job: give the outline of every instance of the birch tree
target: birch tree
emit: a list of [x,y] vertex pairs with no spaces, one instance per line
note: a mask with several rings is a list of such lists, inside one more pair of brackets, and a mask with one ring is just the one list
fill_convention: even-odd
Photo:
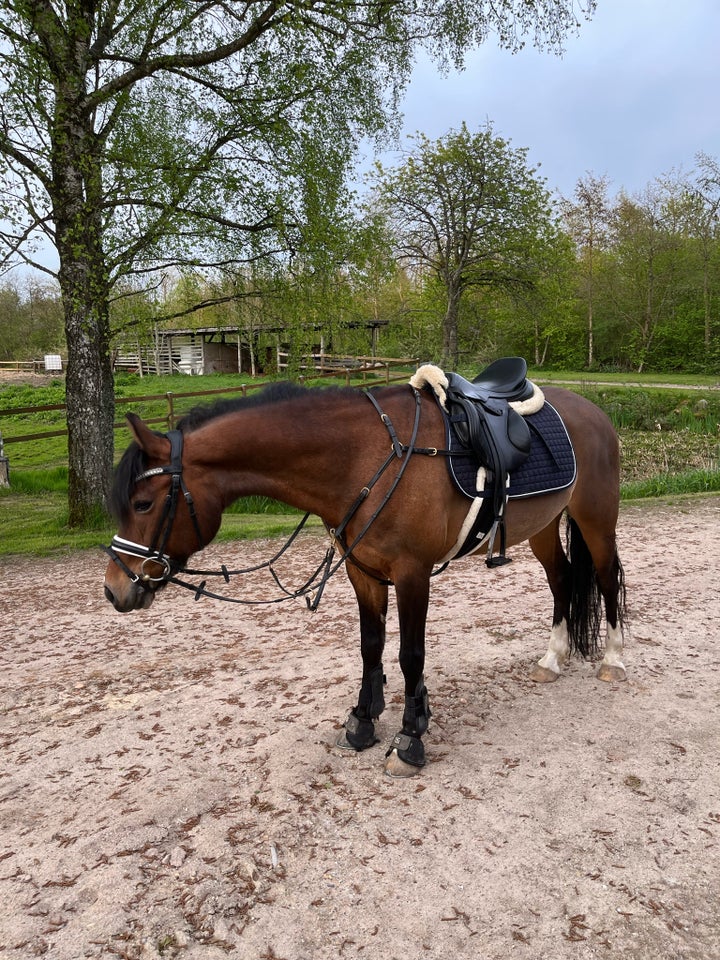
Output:
[[586,304],[586,319],[587,345],[586,362],[591,369],[595,361],[595,343],[594,314],[598,254],[607,249],[609,232],[610,205],[608,199],[608,177],[588,174],[576,182],[573,201],[565,199],[560,203],[565,226],[577,249],[581,282],[580,293]]

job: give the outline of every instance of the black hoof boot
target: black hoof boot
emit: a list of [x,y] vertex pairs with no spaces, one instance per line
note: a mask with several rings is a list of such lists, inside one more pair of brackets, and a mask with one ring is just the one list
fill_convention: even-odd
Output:
[[400,760],[413,767],[423,767],[426,763],[424,747],[421,738],[423,734],[427,731],[431,715],[427,690],[421,677],[413,696],[406,696],[402,730],[394,737],[386,753],[387,758],[395,750]]
[[400,759],[411,766],[419,768],[423,767],[426,763],[424,747],[420,737],[416,737],[406,734],[401,731],[392,740],[385,756],[389,757],[393,751],[397,751],[397,754]]
[[369,719],[362,719],[357,716],[355,711],[351,711],[344,725],[344,738],[348,746],[359,752],[369,748],[376,744],[380,741],[375,735],[375,729],[374,722]]
[[405,696],[405,707],[403,717],[403,732],[415,736],[421,736],[427,731],[432,713],[429,707],[429,700],[427,688],[425,687],[423,678],[421,678],[413,696]]

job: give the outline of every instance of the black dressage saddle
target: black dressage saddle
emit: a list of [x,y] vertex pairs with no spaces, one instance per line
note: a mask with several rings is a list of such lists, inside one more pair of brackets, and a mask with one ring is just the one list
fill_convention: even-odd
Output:
[[[523,417],[510,406],[511,402],[526,400],[533,395],[534,386],[527,378],[527,363],[521,357],[508,357],[495,360],[471,382],[456,373],[447,374],[448,383],[446,404],[450,422],[460,442],[474,452],[478,460],[487,470],[486,491],[492,495],[494,520],[488,550],[488,565],[497,565],[505,562],[505,534],[503,517],[507,494],[507,475],[517,469],[529,456],[531,444],[530,430]],[[501,536],[499,557],[493,558],[495,535],[499,531]]]

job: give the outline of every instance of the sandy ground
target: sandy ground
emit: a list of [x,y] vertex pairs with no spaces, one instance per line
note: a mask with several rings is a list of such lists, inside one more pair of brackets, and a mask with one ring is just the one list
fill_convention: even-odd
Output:
[[[595,681],[593,664],[574,660],[557,684],[537,687],[526,678],[531,664],[545,651],[551,602],[541,570],[524,547],[513,549],[514,564],[493,572],[474,560],[460,561],[433,584],[426,677],[434,715],[425,741],[430,762],[418,777],[398,782],[383,776],[383,746],[356,756],[333,746],[341,722],[354,701],[360,669],[354,602],[344,574],[331,582],[319,611],[311,615],[300,601],[249,609],[202,599],[172,587],[145,613],[118,615],[101,596],[104,557],[90,552],[52,561],[4,561],[0,566],[2,747],[0,766],[0,956],[13,960],[44,955],[56,960],[90,957],[274,960],[455,960],[624,958],[628,960],[715,960],[720,956],[720,595],[720,497],[624,507],[619,531],[632,615],[627,645],[628,682],[608,685]],[[402,711],[396,618],[391,607],[386,711],[378,728],[385,741],[396,732]],[[270,554],[272,543],[211,546],[207,560],[234,563]],[[296,582],[325,548],[321,538],[309,534],[291,555],[287,579]],[[251,596],[263,589],[252,581],[242,589]]]

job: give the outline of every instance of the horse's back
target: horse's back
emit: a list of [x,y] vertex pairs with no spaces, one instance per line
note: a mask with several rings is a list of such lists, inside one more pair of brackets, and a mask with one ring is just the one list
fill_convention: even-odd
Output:
[[555,387],[543,387],[547,399],[557,410],[564,422],[574,448],[577,465],[577,477],[569,505],[571,513],[605,516],[614,527],[618,512],[620,479],[620,444],[616,431],[607,415],[596,405],[589,400],[571,391]]

